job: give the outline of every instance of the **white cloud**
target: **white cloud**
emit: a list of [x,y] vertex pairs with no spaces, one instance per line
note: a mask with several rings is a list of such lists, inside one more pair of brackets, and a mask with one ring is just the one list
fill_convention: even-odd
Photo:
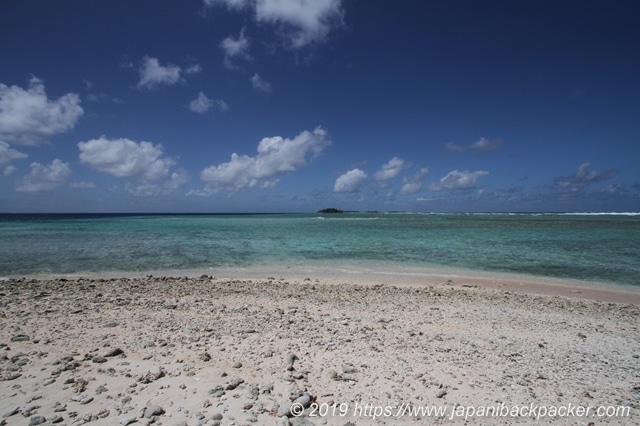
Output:
[[251,8],[254,13],[255,20],[259,23],[268,23],[278,26],[281,37],[285,40],[287,47],[297,49],[315,43],[322,42],[333,28],[342,24],[343,19],[342,0],[204,0],[205,5],[211,6],[218,5],[224,5],[229,10],[239,11],[246,8]]
[[342,192],[351,193],[358,192],[366,180],[367,176],[365,172],[357,168],[350,170],[336,179],[334,186],[334,192]]
[[205,5],[209,6],[222,5],[226,7],[231,10],[238,10],[243,8],[251,4],[256,0],[204,0]]
[[169,169],[176,163],[171,158],[163,158],[163,147],[149,142],[135,142],[125,138],[110,140],[104,136],[100,138],[78,143],[81,162],[93,169],[110,174],[117,177],[133,177],[148,181],[156,181],[166,178],[169,174]]
[[202,72],[202,68],[201,65],[197,64],[195,64],[191,66],[184,70],[184,73],[188,75],[194,74]]
[[472,150],[483,151],[494,150],[500,147],[503,143],[501,139],[490,140],[482,136],[480,139],[469,146]]
[[607,170],[603,171],[597,170],[592,171],[588,170],[591,166],[591,162],[583,162],[573,176],[565,176],[559,177],[554,180],[556,187],[564,191],[573,192],[578,192],[588,185],[612,178],[618,175],[619,171],[616,169]]
[[429,189],[433,191],[448,190],[463,190],[474,189],[478,178],[490,174],[486,171],[481,171],[483,170],[473,172],[453,170],[444,177],[440,179],[440,181],[429,186]]
[[463,152],[467,150],[467,147],[457,144],[453,142],[447,142],[445,145],[446,149],[447,149],[454,152]]
[[15,166],[11,165],[6,165],[8,166],[0,166],[0,170],[4,176],[9,176],[18,170],[17,169]]
[[40,164],[35,162],[30,165],[31,170],[29,174],[22,177],[15,182],[15,190],[19,192],[48,192],[62,186],[66,183],[71,172],[69,165],[55,158],[49,166]]
[[190,181],[190,177],[187,171],[183,169],[179,169],[172,173],[168,181],[164,183],[164,188],[170,190],[174,190],[180,188]]
[[198,97],[190,102],[189,107],[191,111],[202,114],[208,111],[211,107],[215,105],[219,110],[223,112],[229,109],[228,105],[223,100],[219,100],[208,98],[203,92],[199,92]]
[[229,162],[208,167],[200,173],[200,178],[206,183],[205,195],[221,190],[235,191],[251,187],[271,187],[277,184],[278,176],[295,171],[305,166],[309,159],[315,158],[331,143],[324,129],[317,127],[313,132],[303,131],[293,139],[283,138],[278,136],[262,139],[258,144],[256,156],[240,155],[233,153]]
[[53,135],[70,131],[84,111],[80,105],[81,101],[77,94],[69,93],[55,100],[48,100],[42,80],[32,76],[27,90],[14,86],[8,87],[0,82],[0,139],[6,142],[14,144],[36,146],[40,145]]
[[423,181],[429,176],[430,172],[429,168],[423,168],[412,177],[403,179],[403,185],[399,191],[403,194],[411,194],[416,193],[422,190],[423,185]]
[[10,165],[11,161],[18,159],[23,159],[28,157],[28,155],[12,148],[11,148],[9,144],[3,141],[0,141],[0,171],[3,175],[7,176],[11,174],[16,171],[16,168]]
[[482,137],[477,141],[468,145],[460,145],[453,142],[449,142],[444,145],[448,150],[456,152],[464,152],[468,150],[481,151],[486,151],[498,149],[504,142],[500,139],[496,139],[492,140]]
[[251,82],[254,89],[266,93],[271,93],[272,89],[271,83],[262,79],[258,73],[255,73],[250,79]]
[[224,65],[231,70],[236,68],[233,62],[233,59],[238,58],[242,58],[249,61],[251,58],[248,53],[250,41],[245,35],[245,27],[240,31],[240,35],[236,38],[229,36],[223,40],[220,44],[221,49],[224,51]]
[[293,29],[285,34],[292,48],[300,48],[312,43],[324,40],[332,27],[342,22],[341,0],[258,0],[256,4],[256,18],[258,22],[267,22],[280,25],[288,25]]
[[151,196],[164,195],[172,192],[184,186],[190,179],[187,171],[183,169],[179,169],[172,173],[168,180],[158,183],[150,182],[146,181],[139,184],[126,183],[125,188],[126,190],[136,196]]
[[394,178],[405,168],[407,167],[403,159],[397,157],[393,157],[390,161],[382,166],[381,169],[374,174],[374,178],[377,180],[386,180]]
[[88,182],[80,181],[78,182],[73,182],[69,184],[69,187],[76,189],[91,189],[95,188],[95,184]]
[[161,85],[167,85],[171,86],[183,81],[182,74],[191,74],[201,72],[202,68],[199,64],[193,65],[183,71],[181,67],[173,64],[169,64],[165,66],[161,65],[158,59],[153,57],[144,56],[138,69],[139,79],[137,87],[141,89],[154,89]]

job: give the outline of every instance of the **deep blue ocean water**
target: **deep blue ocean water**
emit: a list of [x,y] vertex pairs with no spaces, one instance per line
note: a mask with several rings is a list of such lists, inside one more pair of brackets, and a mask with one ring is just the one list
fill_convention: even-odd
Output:
[[0,214],[0,276],[18,276],[22,275],[139,272],[165,270],[215,270],[219,268],[259,268],[342,267],[388,269],[409,268],[457,268],[467,270],[523,274],[536,276],[640,286],[640,215],[636,214],[359,214],[195,215],[34,215]]

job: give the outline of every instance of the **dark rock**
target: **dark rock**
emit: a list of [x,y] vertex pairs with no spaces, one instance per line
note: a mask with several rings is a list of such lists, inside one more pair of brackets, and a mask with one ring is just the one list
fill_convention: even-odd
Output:
[[226,386],[226,390],[233,390],[239,386],[240,384],[244,383],[244,380],[238,377],[235,377],[231,379],[231,380]]
[[111,349],[107,354],[104,355],[107,357],[112,357],[120,355],[124,353],[124,352],[122,349],[118,348],[113,348],[115,349]]
[[16,342],[29,341],[30,339],[31,338],[27,335],[23,334],[20,334],[13,336],[11,339],[12,342]]

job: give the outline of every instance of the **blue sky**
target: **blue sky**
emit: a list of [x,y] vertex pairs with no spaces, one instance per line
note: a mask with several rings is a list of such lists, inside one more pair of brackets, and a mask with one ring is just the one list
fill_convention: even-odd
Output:
[[5,3],[0,22],[0,212],[311,212],[326,207],[360,210],[435,212],[453,211],[640,211],[640,17],[640,5],[634,1],[501,1],[255,0],[75,0],[43,1],[24,0]]

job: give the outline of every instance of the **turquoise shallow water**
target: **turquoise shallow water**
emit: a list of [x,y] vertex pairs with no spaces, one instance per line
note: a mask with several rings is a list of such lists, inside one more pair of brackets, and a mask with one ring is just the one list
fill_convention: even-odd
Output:
[[165,270],[194,270],[223,268],[290,267],[346,265],[398,268],[456,268],[481,271],[512,273],[640,286],[640,215],[502,214],[282,214],[278,215],[0,215],[0,276],[51,274],[134,272]]

